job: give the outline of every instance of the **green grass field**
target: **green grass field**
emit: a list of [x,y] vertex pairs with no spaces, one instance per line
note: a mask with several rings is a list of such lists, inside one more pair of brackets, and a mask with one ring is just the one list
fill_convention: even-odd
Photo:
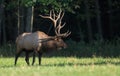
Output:
[[[36,57],[36,61],[34,66],[27,66],[27,64],[25,62],[24,58],[19,58],[17,65],[17,66],[12,65],[14,64],[14,58],[2,58],[1,56],[0,61],[0,76],[120,76],[120,58],[84,58],[68,57],[55,57],[47,58],[43,57],[42,60],[42,64],[40,67],[38,64],[38,60]],[[30,57],[30,61],[31,63],[31,59]]]

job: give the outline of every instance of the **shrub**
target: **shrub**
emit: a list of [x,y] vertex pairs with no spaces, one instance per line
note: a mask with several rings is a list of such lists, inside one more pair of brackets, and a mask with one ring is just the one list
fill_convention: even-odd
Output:
[[[67,45],[68,43],[68,48],[66,49],[64,49],[60,51],[54,51],[54,52],[50,54],[51,53],[45,54],[43,55],[46,56],[61,56],[65,57],[69,56],[82,57],[98,57],[96,56],[100,57],[98,56],[105,57],[119,57],[120,55],[120,39],[115,39],[117,40],[107,41],[109,40],[105,41],[101,41],[97,40],[92,42],[94,43],[87,43],[83,41],[77,42],[70,40],[66,41]],[[9,44],[6,44],[0,47],[0,56],[6,56],[4,57],[9,56],[7,57],[11,56],[14,56],[15,54],[15,49],[16,49],[14,44],[7,43]]]

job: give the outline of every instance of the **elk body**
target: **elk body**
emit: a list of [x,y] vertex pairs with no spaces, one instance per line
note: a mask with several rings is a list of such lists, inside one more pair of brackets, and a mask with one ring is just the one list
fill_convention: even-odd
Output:
[[[52,50],[59,50],[63,48],[66,48],[67,46],[65,42],[60,38],[64,37],[68,37],[66,36],[70,35],[71,32],[68,31],[62,34],[60,33],[60,29],[64,27],[65,25],[66,24],[61,25],[61,21],[64,14],[64,12],[61,16],[62,11],[60,10],[59,14],[56,16],[54,12],[55,11],[50,11],[50,16],[44,16],[40,15],[41,17],[46,18],[47,18],[53,21],[54,25],[55,31],[56,36],[49,36],[43,32],[39,31],[32,33],[24,33],[18,36],[16,40],[17,49],[15,59],[15,65],[16,65],[18,58],[23,51],[24,51],[26,56],[25,55],[25,60],[28,65],[29,65],[29,53],[32,52],[33,52],[33,58],[32,65],[34,64],[35,60],[35,54],[38,53],[39,63],[40,66],[41,62],[41,57],[44,52],[50,52]],[[58,18],[59,19],[58,26],[57,24]]]

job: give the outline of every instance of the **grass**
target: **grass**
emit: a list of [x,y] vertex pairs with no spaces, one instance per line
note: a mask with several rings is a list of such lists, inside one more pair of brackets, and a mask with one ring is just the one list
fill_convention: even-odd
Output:
[[[36,62],[34,66],[27,66],[27,64],[25,62],[24,58],[20,57],[18,61],[17,66],[12,65],[14,64],[14,59],[13,57],[9,58],[5,58],[1,57],[0,60],[0,76],[25,76],[23,75],[28,76],[120,76],[120,58],[101,58],[103,57],[95,58],[96,57],[92,58],[84,58],[68,57],[53,57],[49,58],[43,57],[42,60],[42,65],[40,66],[39,67],[38,62],[36,58]],[[31,58],[30,61],[31,63]]]
[[[42,59],[42,65],[40,66],[38,65],[38,61],[36,58],[36,62],[34,66],[27,66],[27,65],[23,57],[20,57],[17,63],[17,66],[14,66],[14,57],[16,49],[14,48],[16,48],[14,44],[6,44],[2,46],[0,46],[0,76],[120,76],[120,39],[112,42],[106,41],[107,42],[103,42],[95,41],[94,43],[90,44],[83,42],[75,43],[77,42],[71,41],[71,40],[67,42],[69,44],[69,48],[60,51],[56,51],[53,55],[45,54],[43,58]],[[32,62],[32,59],[30,59],[30,62]],[[85,58],[82,58],[83,57]]]

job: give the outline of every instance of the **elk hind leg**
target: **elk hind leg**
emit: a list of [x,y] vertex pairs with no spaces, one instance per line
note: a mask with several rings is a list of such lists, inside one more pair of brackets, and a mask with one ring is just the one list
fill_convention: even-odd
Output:
[[25,60],[28,66],[29,64],[29,52],[27,50],[25,53],[26,55]]
[[41,65],[41,61],[42,53],[40,52],[38,53],[39,65]]
[[35,56],[36,52],[34,50],[33,52],[33,58],[32,65],[34,65],[35,60]]

